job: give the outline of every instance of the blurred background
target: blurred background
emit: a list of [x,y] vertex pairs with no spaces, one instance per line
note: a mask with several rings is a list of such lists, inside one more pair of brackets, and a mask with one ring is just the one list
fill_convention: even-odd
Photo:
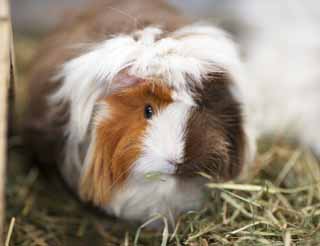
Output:
[[[272,139],[264,139],[259,142],[259,150],[255,168],[249,182],[263,188],[263,192],[241,191],[223,192],[218,211],[215,206],[217,199],[213,196],[202,212],[185,215],[175,238],[167,245],[287,245],[307,246],[320,245],[320,187],[319,183],[320,171],[319,163],[312,152],[276,136]],[[314,105],[319,98],[308,97],[304,98],[288,93],[279,86],[279,81],[290,81],[294,90],[300,92],[301,81],[311,84],[311,91],[320,88],[318,83],[316,89],[314,81],[320,81],[320,0],[267,0],[263,1],[251,0],[166,0],[192,18],[212,22],[230,32],[239,45],[245,66],[253,81],[266,81],[274,84],[265,88],[260,88],[267,99],[269,94],[281,99],[291,96],[297,104],[288,105],[286,100],[271,102],[277,105],[283,113],[283,117],[292,119],[290,109],[295,110],[303,102],[307,105]],[[72,195],[61,182],[60,176],[45,167],[41,170],[27,159],[20,138],[16,136],[9,140],[9,158],[6,195],[7,204],[6,227],[16,217],[12,239],[12,245],[135,245],[136,228],[91,210]],[[24,111],[26,94],[26,76],[32,65],[32,57],[36,52],[41,38],[66,16],[93,3],[95,0],[10,0],[11,4],[17,69],[17,80],[16,95],[17,115],[15,124],[22,120],[20,113]],[[303,129],[303,134],[310,137],[310,141],[319,142],[318,119],[306,119],[310,127]],[[144,232],[140,236],[143,245],[159,245],[163,234]],[[255,122],[263,129],[266,116]],[[265,193],[266,186],[278,192],[271,194]],[[255,98],[247,95],[248,99],[255,103]],[[264,108],[268,101],[258,107]],[[318,184],[317,189],[309,184]],[[249,86],[259,86],[257,82]],[[269,116],[273,116],[272,112],[267,112]]]
[[[245,53],[253,40],[259,36],[265,38],[274,39],[275,35],[280,40],[288,41],[294,39],[299,39],[298,35],[308,35],[309,40],[315,40],[319,43],[320,11],[320,1],[314,0],[270,0],[266,1],[244,0],[239,1],[227,0],[165,0],[196,20],[202,20],[211,21],[232,33],[235,38],[240,44],[241,49]],[[49,31],[67,15],[92,3],[96,0],[57,0],[53,1],[47,0],[12,0],[11,3],[14,30],[19,33],[43,33]]]
[[[296,0],[270,0],[266,1],[244,0],[239,1],[227,0],[166,0],[170,3],[190,15],[196,18],[207,19],[213,19],[223,24],[232,22],[233,23],[244,24],[252,26],[263,26],[268,25],[268,22],[277,22],[279,25],[289,23],[293,25],[301,19],[311,22],[320,19],[320,5],[318,0],[306,0],[302,1]],[[68,14],[68,12],[80,9],[93,2],[95,0],[57,0],[53,1],[47,0],[12,0],[12,14],[15,30],[20,31],[45,31],[50,29],[61,20],[63,16]]]
[[[63,15],[68,13],[68,10],[72,10],[79,9],[93,2],[90,0],[57,0],[53,1],[47,0],[12,0],[12,13],[15,29],[21,31],[36,31],[47,30],[53,27],[59,20]],[[212,15],[211,10],[216,8],[218,4],[218,6],[224,5],[224,1],[208,0],[167,0],[170,2],[195,15],[201,15],[205,13],[208,15]]]

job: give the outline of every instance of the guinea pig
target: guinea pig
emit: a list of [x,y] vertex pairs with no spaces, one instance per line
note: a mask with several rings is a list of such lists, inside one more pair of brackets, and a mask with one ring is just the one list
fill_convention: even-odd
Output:
[[35,59],[29,85],[30,100],[26,117],[25,132],[26,140],[35,158],[43,165],[56,163],[64,179],[82,200],[90,202],[110,214],[129,220],[145,220],[156,214],[161,214],[173,220],[182,212],[201,208],[205,180],[198,173],[206,173],[219,182],[237,178],[246,162],[250,162],[254,152],[254,142],[243,114],[245,110],[237,87],[238,81],[245,79],[236,45],[225,32],[216,27],[200,23],[194,24],[162,1],[133,0],[99,1],[74,17],[64,20],[61,26],[47,38]]

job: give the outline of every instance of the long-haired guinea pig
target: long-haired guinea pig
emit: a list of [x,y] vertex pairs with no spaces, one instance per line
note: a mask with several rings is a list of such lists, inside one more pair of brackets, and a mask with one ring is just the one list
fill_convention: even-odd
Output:
[[115,1],[103,1],[68,19],[47,39],[35,60],[29,86],[30,101],[26,118],[26,140],[37,160],[42,163],[56,163],[66,181],[82,200],[90,202],[111,214],[130,220],[144,220],[156,213],[173,218],[181,212],[200,208],[203,198],[203,179],[199,173],[205,173],[220,181],[235,179],[254,151],[243,116],[237,81],[244,78],[235,45],[223,31],[215,27],[203,24],[192,24],[164,2],[143,0],[119,0]]

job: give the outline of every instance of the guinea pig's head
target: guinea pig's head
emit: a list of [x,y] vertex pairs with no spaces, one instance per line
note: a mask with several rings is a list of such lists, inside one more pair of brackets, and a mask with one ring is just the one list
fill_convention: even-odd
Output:
[[137,84],[113,93],[97,102],[93,122],[92,144],[94,144],[88,165],[82,176],[80,189],[83,198],[99,205],[105,204],[111,196],[113,188],[119,187],[130,177],[141,179],[146,179],[149,174],[170,175],[180,179],[187,179],[198,177],[200,172],[208,174],[218,180],[226,180],[236,177],[241,170],[245,157],[246,138],[244,133],[241,109],[240,105],[231,93],[232,83],[226,74],[222,73],[209,74],[199,88],[194,88],[192,95],[193,102],[183,100],[182,95],[161,81],[153,80],[135,79]]
[[[89,142],[84,155],[80,180],[79,191],[83,199],[92,201],[97,205],[104,206],[112,197],[112,192],[122,185],[131,177],[143,180],[150,173],[169,175],[178,179],[190,179],[199,177],[199,173],[205,173],[219,180],[228,180],[237,176],[246,160],[248,148],[247,136],[240,103],[234,92],[236,87],[230,68],[236,58],[232,42],[219,29],[208,27],[191,27],[180,30],[162,39],[158,37],[160,30],[148,29],[138,33],[141,37],[120,36],[100,45],[94,50],[75,59],[66,64],[62,73],[64,84],[55,96],[57,99],[72,95],[70,107],[71,114],[68,129],[69,138],[67,144],[71,154],[76,149],[81,152],[79,145]],[[74,157],[73,163],[79,159]],[[78,86],[77,81],[83,81]]]

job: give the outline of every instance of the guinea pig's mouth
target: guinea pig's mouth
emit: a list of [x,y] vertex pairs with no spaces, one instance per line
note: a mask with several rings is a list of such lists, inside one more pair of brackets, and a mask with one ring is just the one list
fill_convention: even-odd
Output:
[[199,175],[198,174],[197,172],[190,172],[180,171],[177,166],[172,165],[172,169],[161,170],[161,171],[159,170],[144,172],[144,177],[151,180],[163,177],[168,177],[185,178],[191,178]]
[[173,169],[158,171],[160,170],[148,171],[143,173],[143,178],[147,181],[160,181],[164,182],[169,178],[174,178],[178,180],[185,180],[201,179],[205,177],[208,178],[209,176],[212,177],[217,176],[215,173],[214,175],[211,173],[207,173],[203,170],[201,170],[195,166],[187,168],[180,168],[179,165],[184,165],[182,164],[174,164],[176,165],[172,165]]
[[199,165],[192,165],[185,163],[179,163],[172,161],[167,161],[162,165],[161,169],[155,170],[146,171],[144,172],[144,176],[150,178],[164,176],[170,176],[180,178],[190,178],[195,177],[200,175],[201,170],[199,168],[195,168]]
[[201,173],[205,173],[209,176],[216,177],[217,175],[217,170],[211,167],[211,168],[205,166],[198,163],[190,162],[180,162],[165,160],[167,161],[160,162],[136,163],[135,172],[138,176],[142,175],[144,179],[153,181],[158,180],[165,180],[166,177],[174,177],[180,179],[190,179],[200,177],[202,176]]

